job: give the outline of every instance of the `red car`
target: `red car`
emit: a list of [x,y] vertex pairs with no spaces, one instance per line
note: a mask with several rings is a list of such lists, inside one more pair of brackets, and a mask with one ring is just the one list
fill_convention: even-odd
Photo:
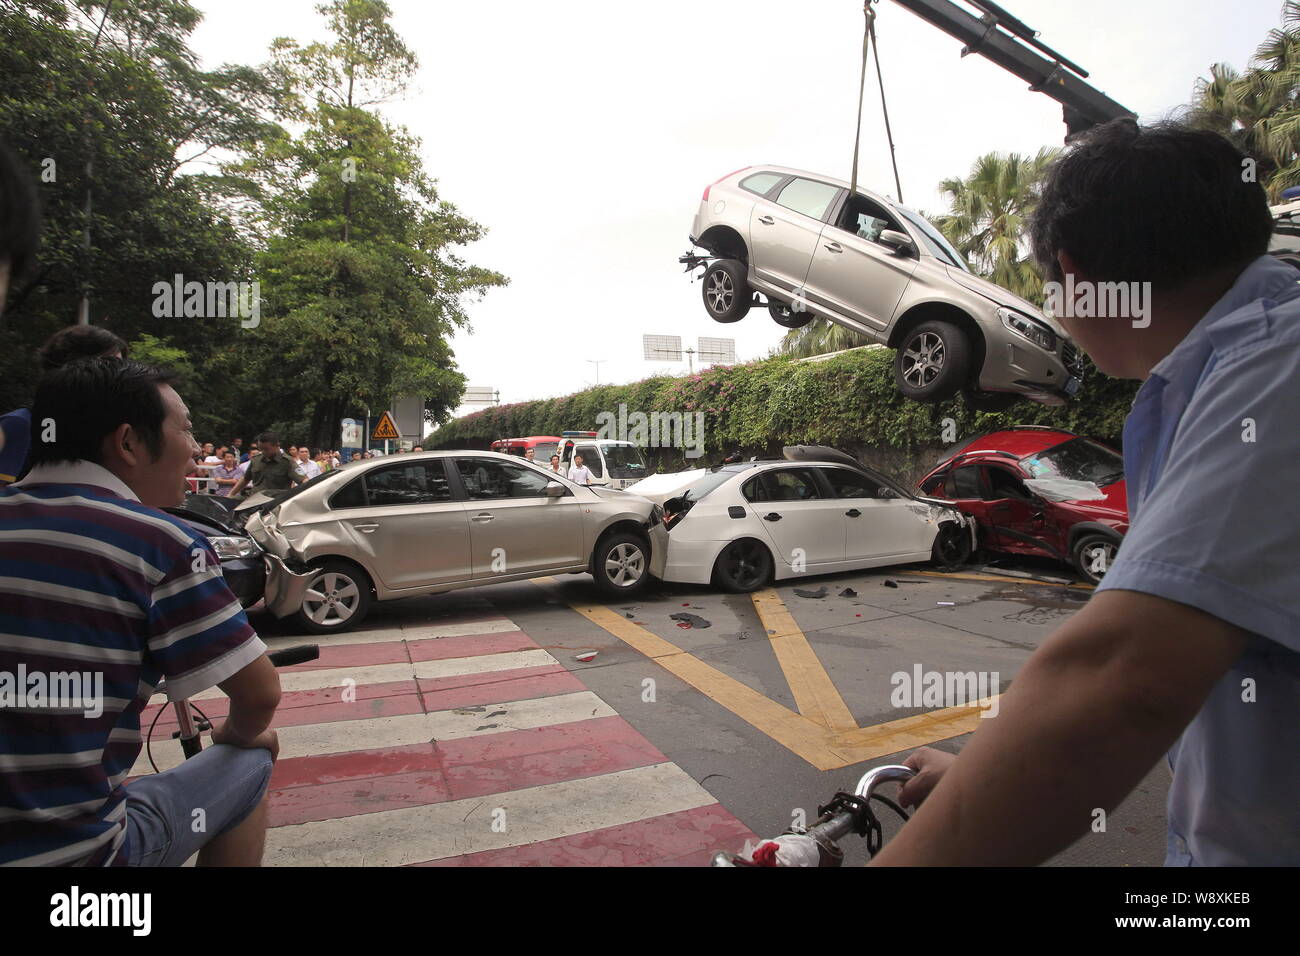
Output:
[[1055,558],[1072,565],[1087,581],[1098,583],[1112,562],[1129,525],[1122,456],[1115,450],[1094,440],[1044,426],[1018,426],[981,435],[948,450],[937,465],[917,485],[923,495],[946,500],[978,520],[983,547],[998,551]]

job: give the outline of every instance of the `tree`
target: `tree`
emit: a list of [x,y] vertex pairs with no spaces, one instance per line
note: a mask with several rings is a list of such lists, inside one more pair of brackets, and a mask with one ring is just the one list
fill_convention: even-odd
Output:
[[291,88],[284,115],[304,131],[234,171],[260,184],[268,223],[276,233],[258,262],[267,314],[255,337],[260,344],[254,362],[264,369],[280,404],[309,409],[311,443],[330,445],[342,416],[380,410],[400,395],[424,395],[427,418],[442,422],[458,402],[466,380],[456,369],[447,339],[454,329],[468,324],[463,302],[507,281],[501,274],[464,263],[453,250],[480,238],[485,230],[439,198],[435,182],[424,173],[417,139],[386,121],[372,108],[403,91],[416,67],[416,58],[391,28],[389,7],[379,0],[334,0],[316,9],[326,17],[334,39],[301,47],[287,38],[275,41],[274,70]]
[[1282,10],[1283,28],[1271,30],[1243,73],[1224,63],[1215,63],[1208,77],[1198,78],[1187,120],[1194,125],[1221,133],[1256,162],[1255,175],[1266,187],[1272,199],[1277,200],[1282,189],[1300,184],[1300,3],[1288,0]]
[[247,278],[254,252],[227,208],[227,197],[240,193],[241,184],[214,173],[188,174],[181,169],[218,150],[246,150],[279,131],[263,114],[279,97],[270,75],[241,65],[201,71],[185,43],[201,15],[181,0],[115,0],[111,2],[47,0],[22,5],[0,0],[0,49],[5,50],[5,77],[0,93],[0,137],[26,159],[39,182],[44,213],[43,241],[36,273],[13,289],[0,333],[0,407],[10,408],[29,400],[34,383],[33,350],[55,330],[76,320],[82,293],[89,294],[91,321],[108,327],[149,354],[202,356],[188,391],[197,426],[204,431],[227,427],[221,404],[203,399],[219,390],[223,362],[234,350],[237,324],[155,317],[153,286],[178,274],[201,282]]
[[1026,228],[1037,194],[1037,188],[1046,167],[1059,150],[1043,147],[1032,157],[992,153],[978,157],[966,179],[951,178],[941,182],[940,189],[950,203],[950,214],[935,218],[935,224],[966,259],[974,271],[1004,288],[1030,301],[1041,301],[1041,279],[1027,254]]

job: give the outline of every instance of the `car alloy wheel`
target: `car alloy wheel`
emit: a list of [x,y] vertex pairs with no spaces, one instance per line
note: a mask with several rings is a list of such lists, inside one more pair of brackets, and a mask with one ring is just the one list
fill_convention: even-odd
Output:
[[649,568],[649,548],[645,539],[631,532],[614,532],[600,541],[593,553],[590,568],[597,585],[606,595],[621,598],[637,593],[644,588],[650,579]]
[[347,628],[364,605],[363,587],[368,589],[368,585],[357,580],[355,576],[337,567],[331,566],[322,569],[309,583],[302,603],[302,615],[308,623],[322,630],[341,630]]
[[634,585],[644,575],[646,568],[646,558],[641,548],[631,542],[622,542],[606,553],[604,564],[606,575],[614,586],[623,589]]
[[731,309],[735,299],[736,292],[733,280],[729,273],[722,270],[716,270],[710,273],[708,280],[708,287],[706,292],[711,310],[718,314],[725,314]]
[[933,332],[924,332],[911,340],[905,350],[903,357],[903,377],[908,384],[919,389],[929,386],[940,374],[943,368],[946,352],[942,338]]
[[932,549],[932,557],[935,563],[944,568],[954,568],[965,564],[971,556],[972,546],[969,533],[967,529],[952,522],[947,522],[941,525]]
[[766,583],[772,572],[771,555],[763,544],[753,539],[741,539],[728,544],[720,554],[715,565],[715,579],[723,589],[737,593],[747,593],[758,589]]
[[1094,584],[1100,583],[1109,569],[1113,564],[1119,549],[1119,543],[1110,537],[1098,534],[1087,536],[1076,545],[1075,556],[1076,568],[1085,579]]

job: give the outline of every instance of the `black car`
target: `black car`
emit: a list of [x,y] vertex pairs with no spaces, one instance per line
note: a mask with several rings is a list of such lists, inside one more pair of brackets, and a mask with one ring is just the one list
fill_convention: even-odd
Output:
[[206,537],[220,559],[222,572],[228,585],[246,609],[263,598],[267,572],[263,552],[253,539],[242,532],[225,499],[210,495],[188,494],[183,506],[163,509]]

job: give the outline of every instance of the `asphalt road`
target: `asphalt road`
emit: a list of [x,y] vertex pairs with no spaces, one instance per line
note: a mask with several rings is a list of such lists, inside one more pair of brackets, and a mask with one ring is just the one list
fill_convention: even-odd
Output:
[[[1039,578],[1061,573],[1051,567],[1018,565],[940,574],[922,566],[809,578],[752,595],[726,595],[705,587],[665,585],[626,605],[603,605],[587,574],[484,587],[472,591],[513,621],[754,832],[766,837],[778,834],[797,819],[814,820],[817,807],[873,766],[898,762],[919,743],[958,752],[981,718],[972,708],[945,709],[955,702],[900,698],[901,686],[927,672],[973,672],[990,682],[980,695],[1005,689],[1030,653],[1089,598],[1090,590]],[[1170,778],[1162,761],[1107,820],[1104,832],[1090,833],[1051,861],[1056,865],[1159,866],[1164,858],[1164,800]],[[456,595],[440,595],[374,606],[367,627],[383,627],[433,616]],[[849,864],[866,860],[861,841],[851,836],[844,844]],[[268,634],[287,633],[283,625],[256,614],[253,623]],[[691,613],[710,625],[683,627],[670,614]],[[880,809],[887,839],[896,829],[888,810]],[[597,656],[586,662],[575,659],[594,650]]]

